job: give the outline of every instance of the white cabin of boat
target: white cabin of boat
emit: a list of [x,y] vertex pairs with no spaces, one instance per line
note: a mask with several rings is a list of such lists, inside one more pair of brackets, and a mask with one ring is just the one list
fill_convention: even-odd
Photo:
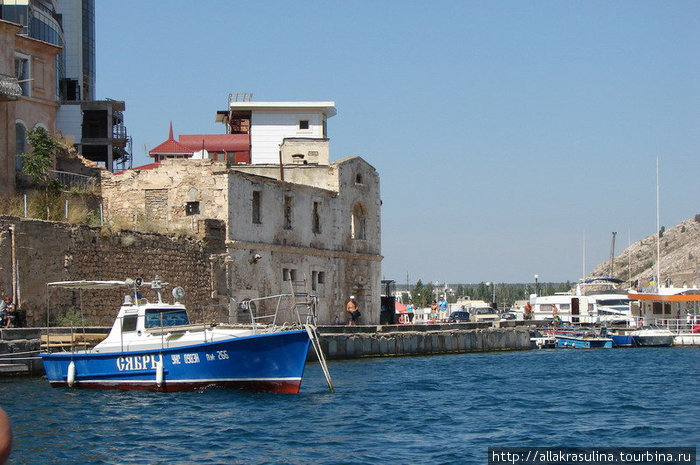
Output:
[[[125,287],[131,289],[131,293],[124,296],[123,301],[109,334],[104,340],[88,351],[108,353],[178,347],[206,342],[219,341],[256,334],[252,328],[220,328],[210,324],[191,324],[186,308],[179,300],[184,296],[184,290],[179,287],[173,289],[174,303],[166,303],[162,301],[161,288],[169,284],[160,282],[157,276],[152,283],[143,283],[139,280],[114,281],[77,281],[49,283],[48,287],[59,287],[77,289],[87,289]],[[152,302],[142,296],[138,288],[143,285],[149,287],[156,292],[156,301]]]

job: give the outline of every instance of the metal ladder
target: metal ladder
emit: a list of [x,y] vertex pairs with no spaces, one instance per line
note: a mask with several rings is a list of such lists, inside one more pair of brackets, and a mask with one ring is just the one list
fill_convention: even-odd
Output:
[[[320,364],[328,385],[330,392],[335,392],[331,377],[327,365],[326,359],[321,346],[316,324],[316,310],[317,297],[311,294],[308,288],[308,283],[304,277],[303,284],[304,292],[299,292],[294,289],[295,282],[290,279],[290,284],[292,300],[292,309],[296,314],[300,322],[304,327],[309,337]],[[303,322],[299,311],[301,309],[306,309],[306,318]]]

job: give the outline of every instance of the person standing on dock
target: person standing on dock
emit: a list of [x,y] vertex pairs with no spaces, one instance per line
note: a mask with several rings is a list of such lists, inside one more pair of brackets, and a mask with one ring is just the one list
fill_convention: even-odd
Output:
[[5,296],[1,301],[0,299],[0,327],[4,327],[5,325],[5,320],[7,308],[8,304],[10,301],[9,297]]
[[413,303],[411,299],[410,300],[409,298],[408,303],[406,306],[408,312],[409,324],[411,324],[413,323],[414,313],[414,307]]
[[558,314],[558,310],[556,306],[557,305],[553,305],[553,311],[552,309],[553,315],[552,323],[553,325],[555,330],[555,332],[558,327],[561,321],[561,319],[559,315]]
[[9,329],[13,324],[15,315],[14,314],[14,307],[9,297],[5,297],[5,301],[4,318],[5,323],[4,326]]
[[354,298],[352,295],[346,303],[346,310],[348,314],[348,325],[352,326],[356,326],[359,320],[360,314],[357,303]]
[[440,315],[440,321],[442,322],[446,322],[448,315],[448,303],[445,297],[441,295],[438,304]]
[[434,323],[437,321],[438,313],[438,307],[437,302],[433,299],[430,306],[430,318],[432,323]]

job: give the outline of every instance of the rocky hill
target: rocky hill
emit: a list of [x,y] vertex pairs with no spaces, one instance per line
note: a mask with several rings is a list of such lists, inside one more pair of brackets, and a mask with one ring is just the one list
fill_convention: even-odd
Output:
[[[700,213],[693,218],[686,220],[674,227],[662,231],[660,239],[661,281],[677,286],[700,286]],[[655,273],[657,247],[657,235],[652,235],[634,243],[614,259],[614,277],[629,281],[639,280],[640,284],[645,286],[654,279]],[[591,272],[591,276],[608,276],[610,269],[610,260],[599,265]]]

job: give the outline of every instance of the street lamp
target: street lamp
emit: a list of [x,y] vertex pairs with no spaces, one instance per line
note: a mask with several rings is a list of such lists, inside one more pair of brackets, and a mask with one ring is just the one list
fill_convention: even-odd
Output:
[[[495,304],[495,282],[485,282],[486,286],[492,285],[490,286],[494,287],[492,289],[492,305]],[[497,305],[496,306],[497,308]]]
[[537,297],[538,293],[538,277],[540,277],[536,274],[534,275],[535,283],[535,294]]

